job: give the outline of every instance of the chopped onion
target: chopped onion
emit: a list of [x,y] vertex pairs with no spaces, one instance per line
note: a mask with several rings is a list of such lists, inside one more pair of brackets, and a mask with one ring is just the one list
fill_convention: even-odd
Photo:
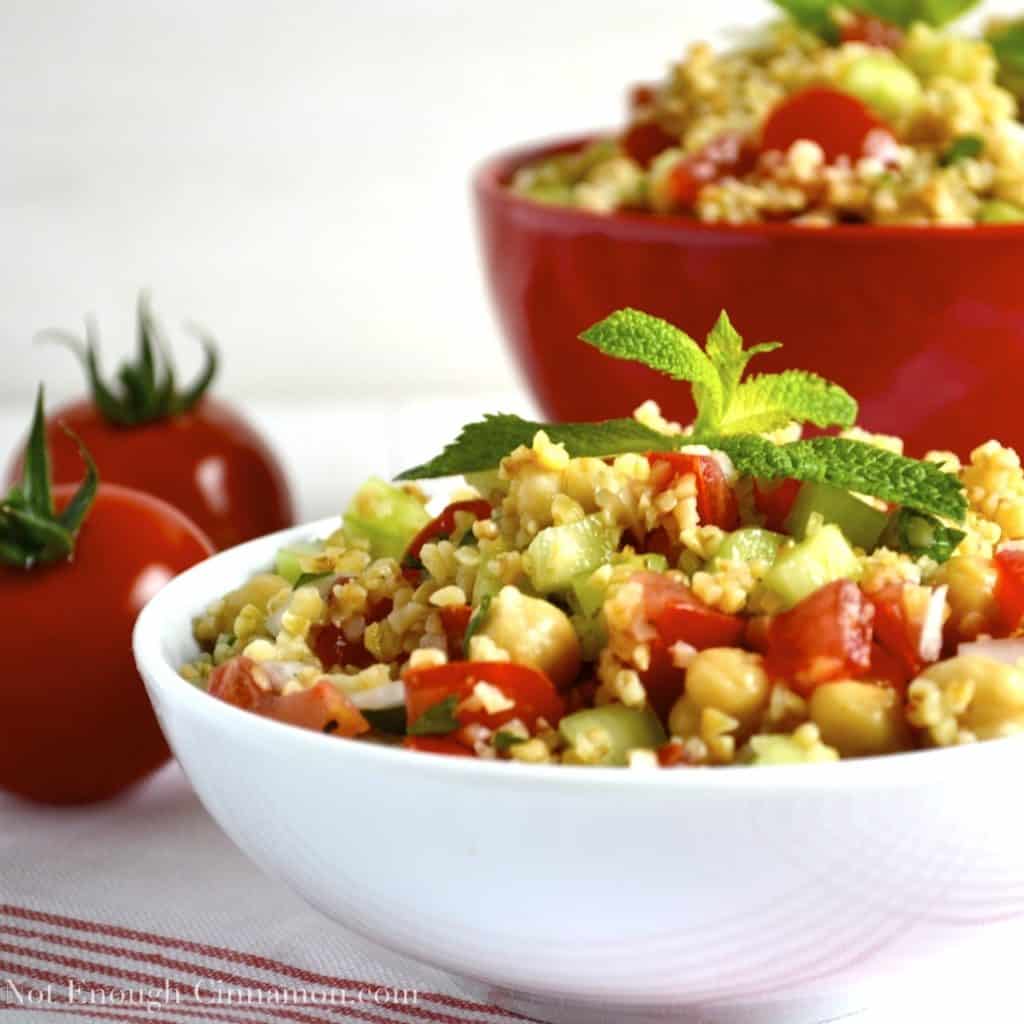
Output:
[[382,710],[399,706],[405,704],[405,687],[401,681],[389,681],[389,682],[371,689],[350,691],[346,694],[354,706],[362,710]]
[[989,638],[958,644],[958,655],[979,655],[1003,663],[1016,666],[1024,657],[1024,638],[1006,638],[996,639]]
[[297,676],[300,671],[310,666],[296,661],[288,661],[268,660],[258,663],[259,667],[264,670],[270,682],[273,691],[280,693],[288,683]]
[[946,600],[948,588],[945,584],[934,589],[923,617],[918,652],[922,659],[928,662],[935,662],[941,657],[943,642],[943,625]]

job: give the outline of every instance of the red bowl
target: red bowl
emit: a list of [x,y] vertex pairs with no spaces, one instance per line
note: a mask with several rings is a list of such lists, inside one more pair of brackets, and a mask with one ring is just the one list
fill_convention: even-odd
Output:
[[993,436],[1024,451],[1024,421],[1019,412],[1024,372],[1024,226],[984,226],[971,228],[852,226],[805,228],[783,225],[718,226],[675,217],[634,213],[599,214],[542,204],[515,195],[505,187],[516,169],[531,160],[584,145],[584,138],[507,152],[490,160],[476,174],[474,184],[477,218],[492,296],[505,334],[546,416],[558,420],[591,420],[627,415],[646,398],[654,398],[668,416],[687,422],[694,414],[687,388],[640,366],[609,358],[576,339],[579,332],[618,308],[631,306],[667,319],[701,341],[723,308],[747,342],[782,340],[783,350],[757,358],[755,371],[803,366],[843,385],[859,400],[864,427],[905,437],[910,453],[938,447],[964,453]]

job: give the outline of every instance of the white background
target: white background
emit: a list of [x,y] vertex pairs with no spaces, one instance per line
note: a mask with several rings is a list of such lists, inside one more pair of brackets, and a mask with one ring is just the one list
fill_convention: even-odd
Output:
[[[79,326],[86,310],[99,316],[109,363],[131,344],[135,293],[148,285],[169,326],[196,317],[220,337],[226,357],[221,390],[242,398],[357,398],[507,386],[512,372],[492,321],[477,264],[467,182],[478,159],[515,142],[620,122],[625,83],[658,76],[690,39],[770,15],[768,0],[510,2],[506,0],[373,0],[359,3],[268,0],[0,0],[0,243],[4,247],[0,275],[0,401],[27,397],[42,378],[56,398],[73,393],[81,381],[69,354],[32,347],[33,332],[46,325]],[[192,347],[180,338],[181,362],[191,367]]]

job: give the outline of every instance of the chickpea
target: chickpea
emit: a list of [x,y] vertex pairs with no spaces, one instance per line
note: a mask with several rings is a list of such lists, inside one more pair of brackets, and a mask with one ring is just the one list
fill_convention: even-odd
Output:
[[700,709],[713,708],[738,720],[740,733],[754,730],[769,699],[769,686],[760,655],[735,648],[722,647],[703,650],[694,657],[687,670],[685,689],[686,695]]
[[976,556],[962,555],[950,558],[939,570],[935,582],[948,584],[948,600],[951,610],[949,625],[962,637],[974,637],[983,632],[990,632],[998,614],[994,593],[997,580],[997,571],[991,559]]
[[844,680],[821,685],[815,689],[810,699],[810,718],[818,727],[823,741],[838,750],[842,757],[856,757],[898,752],[912,747],[912,734],[904,716],[902,702],[895,690],[870,683]]
[[556,686],[566,686],[574,681],[578,673],[581,660],[580,644],[569,618],[558,608],[544,600],[526,596],[513,586],[504,586],[493,601],[484,623],[478,635],[487,637],[508,653],[513,661],[531,665],[544,671]]
[[1024,730],[1024,670],[980,655],[964,655],[931,665],[920,678],[929,680],[938,686],[943,696],[943,702],[948,712],[955,715],[959,727],[966,730],[980,740],[995,738]]
[[676,700],[669,714],[668,724],[671,735],[683,738],[699,737],[701,733],[702,710],[689,696],[685,694]]
[[248,605],[254,605],[261,613],[265,613],[270,599],[282,591],[290,590],[290,585],[285,579],[272,573],[263,573],[255,576],[240,587],[226,595],[217,613],[217,627],[219,633],[230,633],[237,617],[242,608]]

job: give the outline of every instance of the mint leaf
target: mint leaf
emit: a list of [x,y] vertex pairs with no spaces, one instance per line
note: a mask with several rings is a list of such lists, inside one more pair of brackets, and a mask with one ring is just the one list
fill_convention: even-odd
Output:
[[[923,22],[934,27],[940,27],[959,17],[977,5],[980,0],[847,0],[841,5],[848,11],[876,17],[904,28],[911,26],[915,22]],[[831,14],[836,5],[834,0],[772,0],[775,4],[783,10],[797,23],[832,43],[839,42],[839,29]]]
[[455,695],[451,695],[440,702],[428,708],[413,722],[408,727],[408,734],[413,736],[430,735],[445,735],[458,729],[460,725],[454,714],[459,698]]
[[805,481],[825,483],[959,522],[963,521],[967,505],[962,485],[954,475],[943,472],[937,465],[912,459],[855,440],[822,437],[778,445],[752,434],[724,437],[691,439],[726,452],[741,474],[767,479],[793,478]]
[[980,156],[984,149],[984,142],[982,138],[976,135],[961,135],[954,139],[948,148],[940,155],[939,162],[941,166],[948,167],[962,160]]
[[945,525],[934,517],[912,509],[902,508],[895,513],[882,539],[884,545],[917,557],[926,556],[939,563],[948,561],[966,535],[963,531]]
[[555,443],[564,443],[571,457],[593,456],[598,457],[655,450],[673,450],[685,441],[655,431],[629,418],[593,423],[575,423],[550,425],[529,421],[512,414],[492,414],[463,428],[456,440],[445,447],[441,454],[423,464],[404,471],[395,478],[401,480],[428,479],[494,469],[504,457],[521,445],[531,445],[537,432],[543,429]]
[[1017,19],[1012,21],[994,24],[986,33],[986,39],[992,48],[999,64],[999,84],[1013,93],[1020,99],[1024,94],[1024,19]]
[[695,341],[678,328],[661,319],[636,310],[627,308],[616,312],[581,333],[579,337],[605,354],[621,359],[637,362],[677,380],[685,380],[692,384],[699,418],[715,423],[724,408],[724,398],[721,380],[713,362]]
[[465,657],[469,658],[470,641],[482,626],[489,612],[493,597],[491,594],[486,594],[482,599],[480,605],[472,615],[466,627],[463,639],[463,653]]
[[719,428],[722,434],[759,433],[779,428],[791,421],[807,422],[823,428],[832,426],[849,427],[856,422],[858,407],[856,402],[843,388],[807,371],[792,370],[780,373],[755,376],[740,384]]
[[727,416],[743,374],[752,357],[760,353],[769,352],[781,347],[781,343],[775,342],[763,343],[744,350],[742,339],[731,323],[727,314],[723,309],[718,320],[707,337],[705,347],[708,356],[716,367],[723,389],[723,407]]

